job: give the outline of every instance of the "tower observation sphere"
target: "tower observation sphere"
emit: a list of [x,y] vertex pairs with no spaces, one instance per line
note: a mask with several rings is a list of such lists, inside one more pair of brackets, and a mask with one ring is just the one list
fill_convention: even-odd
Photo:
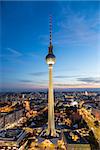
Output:
[[56,60],[56,58],[54,54],[52,53],[53,54],[48,54],[46,57],[46,62],[48,65],[52,65],[55,64]]

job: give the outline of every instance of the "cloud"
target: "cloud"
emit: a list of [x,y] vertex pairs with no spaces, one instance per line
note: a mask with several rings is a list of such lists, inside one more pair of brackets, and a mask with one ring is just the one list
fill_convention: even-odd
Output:
[[76,86],[79,86],[81,84],[66,84],[60,83],[56,83],[53,85],[60,87],[67,87],[74,86],[72,87]]
[[92,84],[96,83],[98,84],[99,82],[100,84],[100,78],[87,77],[85,78],[77,78],[77,81],[80,81],[84,83],[94,83]]
[[31,80],[19,80],[20,82],[29,83],[34,82]]
[[[87,14],[79,12],[73,12],[75,11],[71,9],[69,5],[69,8],[67,9],[63,9],[62,12],[60,20],[58,23],[58,27],[57,27],[59,30],[57,32],[53,33],[53,43],[58,46],[66,46],[70,45],[73,46],[78,45],[76,46],[82,45],[80,46],[87,45],[92,45],[93,42],[97,47],[99,44],[100,34],[100,30],[97,31],[97,27],[98,28],[100,24],[99,19],[100,18],[98,14],[99,14],[99,12],[98,10],[92,15],[88,17]],[[47,44],[48,42],[48,36],[46,35],[42,36],[41,35],[41,39],[44,44]]]
[[55,83],[54,86],[56,88],[100,88],[100,85],[88,84],[84,83],[76,84],[67,84],[59,83]]
[[36,72],[34,73],[30,73],[30,75],[35,76],[45,75],[49,72]]
[[40,57],[39,55],[34,53],[34,54],[30,52],[26,53],[21,52],[21,49],[20,51],[12,48],[3,48],[2,52],[1,50],[0,58],[7,61],[16,63],[25,64],[27,62],[31,62],[32,57],[34,57],[34,59],[38,59],[39,61]]
[[57,33],[55,33],[55,38],[53,38],[57,41],[57,45],[58,43],[63,44],[72,44],[76,45],[91,44],[91,42],[95,42],[99,41],[98,35],[100,35],[100,33],[99,32],[95,32],[95,29],[97,24],[94,25],[95,20],[98,20],[94,18],[97,18],[98,16],[93,17],[93,20],[91,21],[88,19],[86,19],[86,16],[81,14],[82,15],[75,13],[71,12],[71,13],[66,15],[65,19],[62,21],[60,21],[59,26],[62,29]]
[[[4,48],[3,52],[2,50],[0,56],[3,60],[4,59],[8,61],[12,61],[12,60],[16,61],[20,61],[17,59],[21,57],[20,56],[24,55],[23,54],[17,50],[10,48]],[[22,61],[22,60],[21,59],[21,61]]]
[[77,75],[75,76],[76,75],[72,76],[68,76],[60,75],[62,76],[58,75],[53,77],[56,78],[60,79],[63,78],[61,79],[66,78],[72,78],[79,77]]
[[30,83],[34,84],[33,83],[37,85],[40,85],[38,84],[43,85],[47,84],[47,80],[42,80],[38,81],[34,80],[30,80],[24,79],[25,80],[21,79],[23,80],[19,80],[19,82],[26,83],[26,84]]
[[7,48],[8,51],[17,56],[21,56],[23,54],[17,50],[11,48]]

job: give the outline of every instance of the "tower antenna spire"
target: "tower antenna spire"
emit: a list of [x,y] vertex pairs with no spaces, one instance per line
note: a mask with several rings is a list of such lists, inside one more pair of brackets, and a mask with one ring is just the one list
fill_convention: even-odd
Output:
[[52,16],[50,14],[50,20],[49,24],[50,28],[50,45],[52,45]]
[[52,39],[52,17],[50,14],[49,23],[50,36],[50,43],[48,49],[49,47],[48,52],[49,54],[53,54],[53,50]]

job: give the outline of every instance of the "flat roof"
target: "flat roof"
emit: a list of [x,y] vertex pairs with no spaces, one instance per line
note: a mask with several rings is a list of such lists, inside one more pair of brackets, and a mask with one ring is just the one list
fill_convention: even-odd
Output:
[[[69,144],[90,144],[88,142],[85,138],[81,137],[82,136],[78,133],[76,132],[78,131],[65,131],[63,132],[64,138],[64,140]],[[76,140],[74,139],[76,136]]]
[[24,132],[23,130],[18,128],[13,128],[15,129],[11,129],[1,130],[0,133],[0,140],[8,140],[13,141],[18,139]]
[[0,108],[2,108],[8,105],[7,103],[0,103]]
[[15,112],[22,110],[24,111],[24,108],[17,108],[8,112],[4,111],[6,112],[1,112],[2,115],[9,115]]
[[9,147],[7,146],[14,147],[18,147],[18,148],[24,143],[25,143],[26,140],[27,142],[27,134],[24,130],[17,128],[15,129],[9,129],[0,131],[0,146],[3,147]]

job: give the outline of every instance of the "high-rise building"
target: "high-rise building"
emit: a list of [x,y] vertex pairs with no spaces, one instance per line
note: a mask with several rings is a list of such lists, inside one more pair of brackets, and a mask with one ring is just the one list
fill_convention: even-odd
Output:
[[51,136],[56,136],[55,126],[54,115],[54,100],[53,85],[52,74],[53,70],[53,66],[55,63],[56,59],[54,54],[53,53],[52,37],[52,18],[50,15],[50,42],[48,50],[48,55],[46,57],[46,63],[48,64],[49,72],[49,80],[48,95],[48,127],[47,134]]
[[27,98],[24,100],[25,108],[27,111],[30,111],[30,100],[31,99]]

